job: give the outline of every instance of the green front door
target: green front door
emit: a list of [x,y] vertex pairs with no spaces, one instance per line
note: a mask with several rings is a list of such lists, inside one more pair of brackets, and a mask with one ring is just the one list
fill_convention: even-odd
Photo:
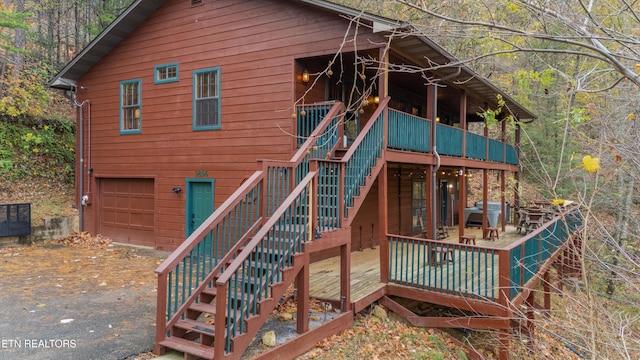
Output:
[[[187,179],[187,203],[186,220],[187,236],[191,235],[213,212],[214,208],[214,186],[212,179]],[[200,248],[206,254],[212,254],[212,239],[210,234],[204,241],[204,247]]]

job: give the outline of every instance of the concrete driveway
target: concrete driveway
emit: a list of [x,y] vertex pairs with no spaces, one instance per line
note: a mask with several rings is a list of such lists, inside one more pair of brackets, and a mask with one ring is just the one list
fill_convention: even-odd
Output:
[[30,247],[0,248],[0,359],[83,359],[127,359],[140,353],[151,351],[154,339],[156,298],[156,285],[154,269],[168,254],[152,250],[110,245],[97,247],[85,247],[50,245],[36,245]]

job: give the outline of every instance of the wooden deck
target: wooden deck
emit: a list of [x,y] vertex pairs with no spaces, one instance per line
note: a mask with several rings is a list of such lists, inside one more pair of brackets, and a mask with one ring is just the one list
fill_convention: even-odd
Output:
[[[406,244],[399,248],[392,247],[390,250],[392,254],[396,251],[402,252],[404,258],[411,261],[397,262],[391,268],[391,279],[396,279],[396,283],[410,283],[426,289],[429,288],[435,291],[482,299],[494,299],[497,295],[499,267],[498,255],[481,247],[499,249],[507,246],[523,236],[516,233],[514,226],[507,226],[505,232],[500,231],[500,239],[495,241],[482,239],[482,229],[465,229],[465,235],[476,235],[477,252],[462,251],[458,246],[458,227],[448,229],[449,237],[441,241],[444,249],[452,249],[447,261],[443,261],[442,254],[438,254],[433,264],[431,258],[420,249],[408,249]],[[351,302],[356,303],[382,288],[386,284],[380,283],[379,248],[351,252]],[[310,295],[314,298],[339,302],[340,298],[340,261],[339,256],[310,264]]]
[[[385,286],[380,280],[379,253],[379,248],[370,248],[360,251],[355,251],[351,253],[351,301],[355,302],[359,301]],[[340,301],[340,257],[331,258],[310,264],[310,295],[314,298],[336,301]]]

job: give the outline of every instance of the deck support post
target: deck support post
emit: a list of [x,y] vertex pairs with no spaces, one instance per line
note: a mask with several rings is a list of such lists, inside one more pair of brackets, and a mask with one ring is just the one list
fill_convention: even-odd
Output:
[[381,283],[388,283],[389,279],[389,266],[390,268],[389,259],[389,239],[387,238],[388,230],[388,195],[387,191],[388,185],[388,169],[386,161],[380,172],[378,179],[378,196],[379,200],[378,213],[378,218],[379,224],[378,231],[380,251],[379,253],[380,259],[380,279]]
[[304,251],[302,260],[304,264],[296,276],[296,286],[297,290],[296,294],[297,318],[296,330],[298,334],[303,334],[309,331],[309,300],[310,296],[309,281],[309,253]]
[[544,302],[544,307],[545,313],[544,313],[546,317],[550,317],[551,303],[551,285],[550,287],[551,281],[550,283],[551,279],[550,271],[548,270],[544,272],[543,277]]
[[563,292],[564,272],[564,266],[567,253],[567,249],[565,248],[560,255],[557,261],[557,285],[558,293],[559,293],[561,297]]
[[351,242],[349,241],[340,247],[340,260],[341,264],[340,283],[340,296],[341,304],[342,308],[340,309],[343,313],[348,311],[351,309],[350,290],[350,262]]
[[526,335],[529,340],[530,347],[533,348],[533,343],[535,339],[535,291],[531,291],[528,296],[525,302],[526,308],[526,326],[525,324],[526,331]]
[[501,360],[509,360],[510,354],[509,348],[510,346],[510,333],[509,328],[505,329],[501,329],[498,334],[500,346],[499,349],[498,359]]

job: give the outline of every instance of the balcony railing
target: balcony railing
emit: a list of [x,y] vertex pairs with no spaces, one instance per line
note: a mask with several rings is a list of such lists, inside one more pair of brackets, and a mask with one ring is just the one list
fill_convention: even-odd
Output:
[[[436,145],[438,153],[445,156],[463,157],[463,139],[466,139],[466,158],[475,160],[488,161],[518,165],[517,150],[511,145],[470,132],[459,128],[438,123],[436,129]],[[392,109],[388,109],[388,133],[387,148],[394,150],[427,153],[431,152],[431,121],[427,119]]]

